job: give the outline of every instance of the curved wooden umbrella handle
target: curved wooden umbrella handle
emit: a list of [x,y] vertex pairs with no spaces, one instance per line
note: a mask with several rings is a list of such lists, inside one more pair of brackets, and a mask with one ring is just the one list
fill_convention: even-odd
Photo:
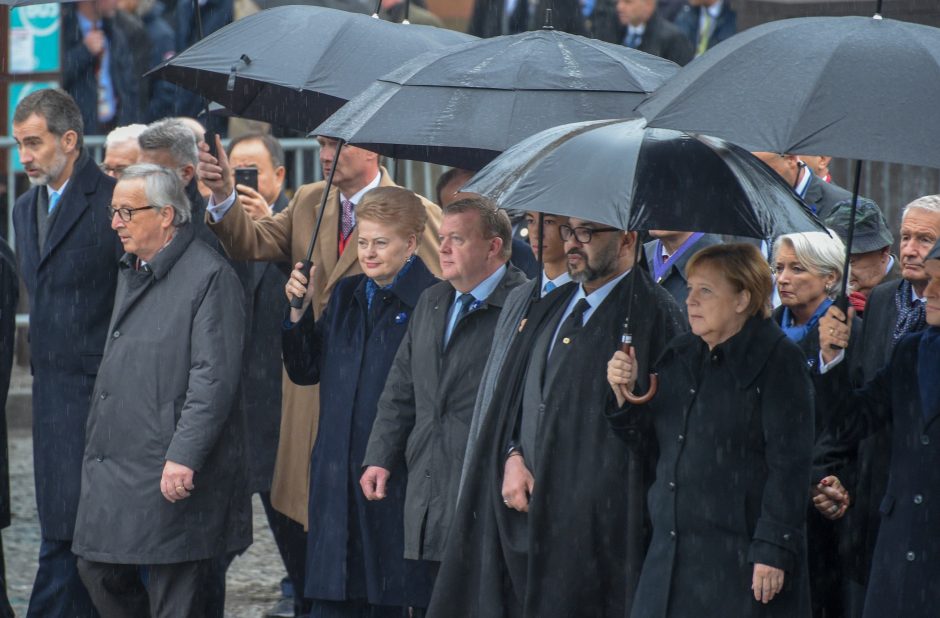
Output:
[[[642,395],[638,395],[628,392],[624,394],[626,401],[633,405],[639,405],[644,404],[651,400],[655,395],[658,389],[658,375],[654,373],[649,373],[649,379],[650,383],[648,391]],[[622,338],[621,351],[629,355],[632,346],[632,336],[624,334]]]

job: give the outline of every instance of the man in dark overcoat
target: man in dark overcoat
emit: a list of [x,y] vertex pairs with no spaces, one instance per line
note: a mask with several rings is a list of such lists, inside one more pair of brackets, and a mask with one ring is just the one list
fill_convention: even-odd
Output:
[[[5,404],[9,388],[14,357],[16,325],[16,316],[19,288],[14,253],[5,240],[0,239],[0,529],[8,527],[11,522],[11,506],[10,497],[6,415]],[[0,537],[0,618],[12,618],[14,614],[8,599],[6,581],[3,546]]]
[[[894,348],[903,336],[921,331],[927,327],[925,290],[929,279],[925,267],[926,259],[934,244],[940,237],[940,195],[927,195],[914,200],[905,207],[902,217],[898,259],[901,277],[877,285],[868,296],[860,336],[856,342],[850,372],[852,384],[859,387],[875,377],[878,371],[891,359]],[[890,426],[885,426],[855,444],[847,452],[852,459],[846,467],[835,473],[838,483],[846,489],[851,497],[851,507],[836,514],[843,519],[838,522],[840,552],[846,574],[844,604],[847,615],[856,618],[861,616],[878,533],[881,501],[887,489],[892,440]]]
[[711,234],[661,230],[649,230],[653,239],[644,245],[646,263],[654,281],[664,287],[674,299],[685,317],[687,314],[686,299],[688,294],[685,267],[691,257],[703,248],[723,242],[719,236]]
[[[940,518],[940,420],[940,381],[935,379],[940,372],[940,246],[938,242],[927,255],[921,266],[928,281],[923,289],[925,329],[903,335],[897,341],[886,364],[860,388],[852,389],[851,368],[831,346],[845,347],[849,339],[845,315],[833,306],[820,321],[820,345],[825,371],[817,380],[817,387],[834,411],[833,432],[837,440],[852,445],[890,425],[890,450],[887,485],[879,505],[880,520],[862,616],[866,618],[897,616],[920,618],[935,616],[940,600],[940,589],[936,586],[940,573],[940,537],[936,532],[936,523]],[[840,513],[848,502],[848,495],[843,492],[833,500],[818,503],[817,508]]]
[[445,208],[440,231],[441,242],[440,255],[441,269],[446,280],[425,290],[409,321],[409,329],[399,348],[381,397],[363,463],[366,468],[361,483],[367,499],[383,499],[386,484],[404,482],[389,475],[402,456],[407,460],[407,485],[404,516],[405,536],[405,559],[440,562],[453,516],[476,393],[488,357],[497,320],[508,292],[526,281],[520,270],[508,265],[512,229],[507,215],[483,198],[475,197],[456,201]]
[[653,460],[648,441],[638,439],[635,448],[628,448],[612,433],[604,416],[614,397],[604,383],[607,356],[619,347],[632,290],[634,296],[631,319],[642,375],[675,335],[686,329],[677,305],[667,292],[652,282],[644,268],[633,268],[637,235],[571,217],[562,230],[572,282],[560,287],[532,306],[507,356],[466,477],[429,613],[439,617],[497,616],[539,618],[578,616],[621,617],[627,615],[646,547],[644,499]]
[[[245,327],[242,284],[226,261],[194,236],[187,199],[175,170],[144,164],[128,167],[115,189],[112,206],[112,225],[125,248],[107,342],[92,397],[81,469],[82,483],[72,551],[79,557],[79,571],[101,615],[112,617],[203,617],[212,560],[248,546],[251,541],[251,509],[247,488],[244,416],[234,411],[241,368]],[[147,566],[147,586],[141,580],[139,566]]]
[[75,568],[75,558],[70,550],[81,481],[80,472],[89,399],[107,336],[107,320],[113,305],[120,246],[110,230],[106,209],[110,202],[115,181],[103,174],[83,148],[82,115],[74,101],[62,91],[48,89],[30,94],[19,103],[13,117],[13,134],[19,146],[19,156],[33,187],[16,201],[13,216],[20,272],[29,297],[31,367],[33,375],[33,454],[37,505],[42,537],[37,575],[34,583],[27,616],[41,618],[95,616],[94,609]]

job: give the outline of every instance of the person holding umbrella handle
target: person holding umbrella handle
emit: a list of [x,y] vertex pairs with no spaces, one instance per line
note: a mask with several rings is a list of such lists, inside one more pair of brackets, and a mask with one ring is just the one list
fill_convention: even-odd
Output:
[[618,406],[606,414],[613,430],[626,440],[646,421],[653,424],[659,449],[655,481],[648,495],[653,534],[632,608],[632,616],[679,616],[710,615],[718,605],[728,616],[808,616],[809,597],[805,540],[806,488],[810,476],[814,433],[812,388],[802,353],[771,318],[769,302],[773,281],[759,250],[751,244],[712,245],[693,256],[686,267],[689,294],[686,302],[691,332],[674,337],[654,368],[670,388],[661,390],[645,405],[630,404],[626,396],[636,386],[636,353],[615,352],[607,366],[607,378]]

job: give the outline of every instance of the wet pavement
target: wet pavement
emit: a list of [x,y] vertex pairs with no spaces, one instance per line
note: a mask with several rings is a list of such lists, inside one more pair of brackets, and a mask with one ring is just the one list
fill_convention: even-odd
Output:
[[[34,492],[31,431],[24,427],[11,427],[9,434],[10,476],[11,485],[12,525],[2,532],[8,582],[8,594],[17,616],[24,616],[35,573],[40,539]],[[276,603],[280,595],[280,583],[284,572],[260,502],[255,496],[254,502],[254,544],[234,561],[228,573],[227,582],[226,618],[259,618]]]

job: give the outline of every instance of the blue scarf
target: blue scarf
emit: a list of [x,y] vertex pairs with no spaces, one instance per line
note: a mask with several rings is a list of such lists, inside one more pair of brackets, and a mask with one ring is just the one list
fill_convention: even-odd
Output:
[[367,304],[367,308],[371,311],[372,302],[375,295],[379,290],[390,290],[401,278],[405,274],[410,270],[411,266],[414,262],[416,255],[412,254],[395,276],[392,283],[385,286],[381,287],[370,278],[366,280],[365,293]]
[[940,327],[931,326],[924,331],[918,349],[918,365],[917,370],[923,418],[928,419],[940,410],[940,382],[937,378],[940,373]]
[[912,285],[909,281],[903,279],[895,294],[895,302],[898,313],[897,321],[893,335],[893,344],[906,334],[920,331],[926,327],[925,303],[918,300],[913,300]]
[[788,307],[784,306],[781,322],[781,327],[789,339],[795,342],[801,341],[814,327],[827,310],[833,304],[833,300],[826,298],[820,305],[808,321],[802,325],[793,325],[793,317]]

